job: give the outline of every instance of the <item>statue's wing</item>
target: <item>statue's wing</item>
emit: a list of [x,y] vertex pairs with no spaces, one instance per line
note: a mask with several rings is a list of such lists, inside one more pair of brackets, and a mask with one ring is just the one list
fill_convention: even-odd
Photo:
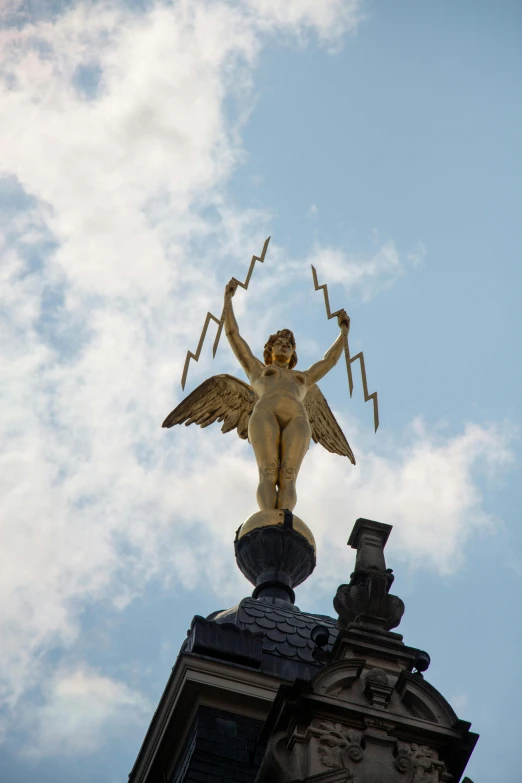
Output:
[[216,421],[223,421],[222,432],[225,433],[237,428],[238,434],[242,439],[248,439],[248,422],[257,398],[253,390],[248,384],[233,376],[226,374],[221,374],[207,379],[181,402],[166,418],[162,426],[169,428],[174,425],[184,423],[188,426],[193,423],[206,427]]
[[304,399],[304,403],[308,416],[314,442],[320,444],[330,452],[345,456],[355,465],[355,459],[352,451],[324,396],[315,383],[309,389]]

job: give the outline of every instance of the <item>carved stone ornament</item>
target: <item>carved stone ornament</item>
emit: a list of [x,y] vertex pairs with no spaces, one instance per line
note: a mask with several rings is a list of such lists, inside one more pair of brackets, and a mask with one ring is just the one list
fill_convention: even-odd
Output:
[[444,764],[438,760],[437,752],[433,749],[425,745],[419,745],[415,743],[411,743],[397,742],[397,753],[394,764],[397,770],[407,776],[406,779],[409,783],[438,783],[446,778],[443,777],[445,769]]
[[388,684],[388,677],[384,670],[376,667],[369,670],[368,671],[365,678],[367,682],[370,682],[375,684],[387,686]]
[[401,599],[389,593],[394,577],[391,569],[386,568],[384,549],[391,527],[382,523],[360,518],[356,522],[348,543],[357,550],[356,563],[349,584],[340,585],[334,599],[334,607],[339,615],[338,625],[342,629],[347,628],[353,623],[365,625],[375,631],[389,631],[399,625],[404,611],[404,604]]
[[393,686],[390,685],[387,674],[380,668],[375,667],[368,671],[365,678],[365,688],[364,693],[374,707],[379,707],[386,708],[393,692]]
[[310,727],[310,733],[318,739],[318,755],[321,762],[324,766],[335,770],[340,769],[345,770],[349,773],[346,780],[358,783],[353,770],[353,765],[363,761],[363,750],[361,746],[362,732],[350,728],[339,723],[326,721],[320,723],[318,727]]

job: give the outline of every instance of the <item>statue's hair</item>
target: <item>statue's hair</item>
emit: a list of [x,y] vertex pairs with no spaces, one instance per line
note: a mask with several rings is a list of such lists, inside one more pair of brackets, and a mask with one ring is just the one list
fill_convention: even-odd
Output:
[[278,331],[270,336],[264,347],[264,352],[263,357],[266,366],[272,363],[272,347],[280,335],[289,339],[293,349],[293,352],[289,364],[289,369],[292,369],[297,363],[298,359],[296,351],[296,344],[293,332],[288,329],[284,329]]

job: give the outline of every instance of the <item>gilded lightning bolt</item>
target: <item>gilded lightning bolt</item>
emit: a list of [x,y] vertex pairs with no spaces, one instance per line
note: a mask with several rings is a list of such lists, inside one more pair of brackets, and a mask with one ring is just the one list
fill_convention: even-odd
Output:
[[[377,392],[369,394],[366,375],[364,356],[362,351],[350,358],[350,354],[348,340],[348,329],[343,329],[343,341],[348,377],[350,396],[352,396],[353,390],[353,380],[351,364],[357,360],[361,361],[360,362],[362,380],[365,402],[373,399],[374,423],[375,431],[377,431],[379,424],[378,403]],[[328,291],[326,284],[319,285],[315,267],[312,264],[312,271],[315,289],[317,291],[322,289],[324,296],[325,304],[328,320],[335,317],[342,311],[331,312]]]
[[[199,360],[199,359],[210,321],[212,320],[218,324],[218,328],[213,347],[213,356],[215,357],[228,308],[228,303],[224,305],[220,320],[211,313],[207,312],[202,332],[197,347],[196,352],[187,351],[187,354],[183,371],[181,382],[182,389],[184,389],[186,381],[190,359]],[[244,282],[239,281],[235,278],[231,279],[247,291],[256,261],[263,263],[270,239],[270,236],[265,240],[260,257],[253,254],[248,272]]]

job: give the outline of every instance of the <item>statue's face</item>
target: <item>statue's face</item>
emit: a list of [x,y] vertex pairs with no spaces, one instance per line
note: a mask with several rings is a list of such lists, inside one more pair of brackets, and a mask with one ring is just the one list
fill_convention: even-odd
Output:
[[277,361],[280,363],[289,363],[292,357],[294,350],[290,339],[281,334],[272,345],[272,361]]

